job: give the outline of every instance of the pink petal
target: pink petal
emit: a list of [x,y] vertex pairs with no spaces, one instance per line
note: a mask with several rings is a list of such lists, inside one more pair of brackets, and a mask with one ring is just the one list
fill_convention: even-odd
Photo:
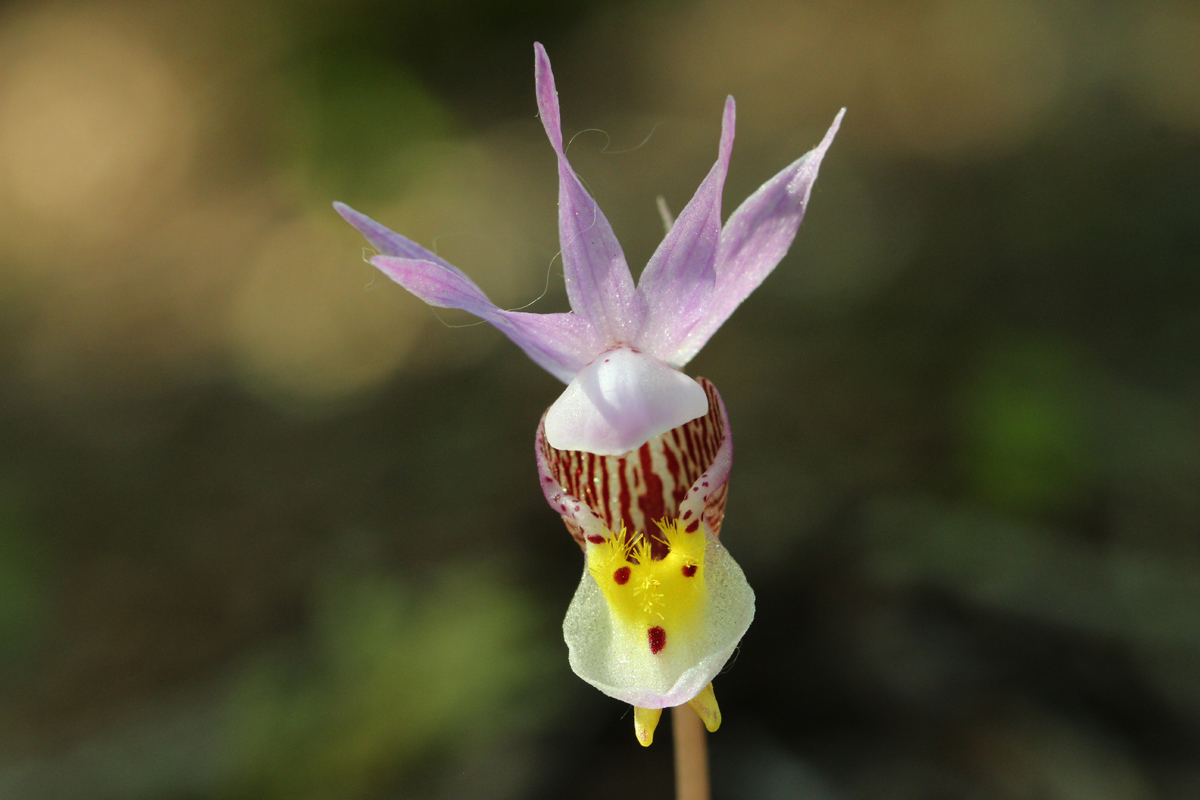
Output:
[[649,355],[625,348],[605,352],[577,373],[563,393],[548,410],[545,420],[547,442],[557,450],[582,451],[604,456],[621,455],[639,447],[650,439],[704,415],[708,410],[708,398],[703,388],[696,381]]
[[695,322],[707,311],[713,293],[716,274],[714,268],[721,232],[721,199],[734,137],[736,104],[730,96],[725,105],[718,159],[694,195],[675,222],[650,260],[639,281],[638,290],[646,300],[649,315],[647,326],[637,343],[673,366],[683,366],[674,361],[677,351]]
[[490,323],[516,343],[533,361],[564,382],[569,383],[577,373],[595,357],[600,348],[593,328],[587,320],[570,313],[541,314],[503,310],[494,305],[478,287],[460,271],[446,264],[389,256],[376,256],[370,262],[426,303],[438,307],[463,309]]
[[636,290],[622,251],[609,223],[571,168],[563,147],[558,99],[549,60],[543,47],[535,43],[536,92],[539,114],[548,137],[558,157],[560,187],[559,194],[559,224],[565,282],[571,307],[578,314],[592,321],[600,336],[610,344],[634,340],[646,316],[645,303]]
[[673,364],[682,365],[689,361],[742,302],[771,272],[787,252],[803,219],[811,191],[823,158],[839,128],[845,109],[838,114],[819,145],[764,184],[733,213],[723,228],[715,262],[716,279],[714,292],[707,311],[674,353],[659,356]]
[[459,271],[439,256],[403,236],[392,231],[374,220],[342,203],[336,201],[333,205],[339,215],[354,227],[376,248],[384,255],[434,262],[457,272]]

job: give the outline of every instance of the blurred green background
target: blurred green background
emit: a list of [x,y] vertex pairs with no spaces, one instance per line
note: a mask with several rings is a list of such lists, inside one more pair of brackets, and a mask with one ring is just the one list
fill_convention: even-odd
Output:
[[639,270],[662,235],[654,197],[680,210],[715,158],[723,97],[735,94],[740,118],[725,211],[816,143],[840,106],[849,109],[793,251],[688,369],[717,383],[728,406],[738,451],[723,538],[758,592],[758,618],[716,688],[726,723],[710,740],[716,796],[773,800],[1192,800],[1200,783],[1200,4],[1183,0],[593,1],[67,0],[0,4],[0,796],[7,800],[367,800],[395,798],[661,798],[671,796],[669,738],[644,751],[634,741],[630,711],[572,676],[558,627],[582,568],[581,555],[537,489],[532,432],[561,387],[491,328],[423,305],[363,263],[363,241],[329,206],[346,201],[461,265],[502,306],[565,310],[555,222],[555,161],[534,114],[532,41],[544,42],[555,64],[571,156]]

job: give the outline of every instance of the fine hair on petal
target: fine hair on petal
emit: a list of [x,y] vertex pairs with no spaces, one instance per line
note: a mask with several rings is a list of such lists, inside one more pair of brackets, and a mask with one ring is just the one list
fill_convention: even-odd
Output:
[[564,152],[569,152],[571,145],[578,136],[584,133],[591,132],[599,132],[606,136],[606,145],[597,152],[606,155],[621,155],[630,153],[639,150],[648,143],[662,123],[655,123],[645,137],[638,143],[632,147],[620,150],[611,150],[611,136],[606,130],[598,128],[590,128],[581,130],[573,135],[564,148]]

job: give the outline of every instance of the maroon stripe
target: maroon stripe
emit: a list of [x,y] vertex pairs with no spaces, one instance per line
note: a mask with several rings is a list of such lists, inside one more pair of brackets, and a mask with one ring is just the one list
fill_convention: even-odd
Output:
[[596,455],[587,452],[585,478],[585,483],[582,488],[587,504],[591,507],[596,507],[596,495],[594,482]]
[[671,493],[674,506],[678,507],[686,493],[687,485],[683,484],[680,462],[676,455],[675,447],[665,437],[662,441],[662,449],[666,464],[666,470],[673,482]]
[[[624,457],[614,458],[619,484],[616,513],[627,528],[627,539],[631,539],[638,531],[632,516],[631,496],[626,472],[627,461]],[[615,527],[610,522],[610,528]]]
[[646,534],[651,541],[651,558],[659,561],[666,556],[669,551],[667,544],[653,522],[664,519],[666,515],[663,481],[654,469],[650,443],[648,442],[640,447],[638,453],[645,484],[645,489],[638,501],[642,513]]
[[555,450],[543,439],[543,452],[553,474],[566,491],[589,506],[612,531],[624,524],[630,537],[642,533],[651,537],[653,558],[661,558],[667,551],[654,522],[664,518],[672,519],[678,515],[678,509],[688,490],[711,464],[726,435],[715,390],[707,380],[699,379],[709,399],[709,409],[707,414],[642,445],[635,456],[616,457]]
[[[701,456],[699,445],[696,438],[693,434],[694,423],[689,423],[682,428],[686,446],[685,452],[689,455],[689,478],[687,482],[690,485],[704,470],[698,468],[697,458]],[[703,460],[707,463],[711,459],[705,458]],[[692,472],[696,473],[693,475],[690,474]]]
[[[602,515],[606,519],[608,519],[611,506],[611,492],[609,470],[609,458],[600,458],[599,463],[601,474],[601,501],[598,507],[604,510]],[[592,508],[596,508],[597,506],[593,504]]]

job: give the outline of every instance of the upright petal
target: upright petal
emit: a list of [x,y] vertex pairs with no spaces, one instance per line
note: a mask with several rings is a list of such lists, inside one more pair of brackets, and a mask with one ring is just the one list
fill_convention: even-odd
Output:
[[426,303],[437,307],[462,309],[479,317],[497,328],[521,348],[533,361],[564,382],[569,383],[579,371],[595,357],[599,348],[594,330],[588,321],[571,313],[540,314],[523,312],[505,311],[494,305],[476,285],[460,271],[448,265],[425,260],[409,259],[390,256],[376,256],[370,262]]
[[735,106],[733,98],[728,97],[725,105],[718,159],[688,204],[673,224],[647,265],[639,281],[638,290],[646,300],[648,314],[647,323],[637,344],[673,366],[683,366],[674,360],[678,349],[695,323],[706,311],[713,293],[715,280],[714,266],[721,234],[721,205],[723,185],[727,174],[735,127]]
[[737,307],[771,272],[787,252],[803,219],[811,191],[823,158],[839,128],[845,109],[838,114],[819,145],[764,184],[733,213],[723,228],[715,262],[716,281],[712,300],[704,317],[694,326],[674,353],[659,356],[673,364],[682,365],[690,361]]
[[565,281],[570,304],[576,313],[591,320],[600,335],[611,344],[633,342],[646,315],[644,302],[636,290],[622,251],[609,223],[593,199],[584,188],[569,163],[563,146],[558,99],[549,60],[543,47],[535,43],[535,72],[538,109],[545,131],[558,157],[559,175],[559,224]]

